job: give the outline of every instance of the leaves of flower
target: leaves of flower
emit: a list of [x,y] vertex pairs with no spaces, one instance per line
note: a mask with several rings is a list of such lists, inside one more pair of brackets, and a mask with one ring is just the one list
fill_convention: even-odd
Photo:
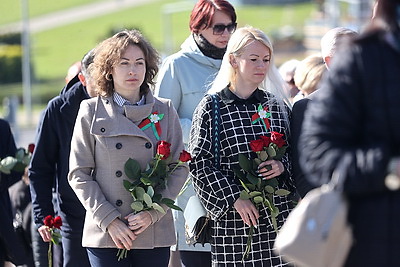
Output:
[[272,194],[276,191],[275,190],[272,186],[268,185],[266,186],[265,187],[265,191],[270,194]]
[[163,198],[161,201],[161,203],[162,203],[168,206],[169,208],[181,211],[183,210],[179,207],[175,205],[175,201],[172,200],[167,198]]
[[150,207],[151,207],[153,202],[151,197],[146,193],[143,194],[143,199],[147,206]]
[[240,193],[240,199],[247,200],[251,198],[249,194],[249,193],[244,190],[243,189]]
[[135,190],[135,194],[138,200],[144,200],[144,196],[145,192],[144,188],[140,187],[136,187]]
[[270,158],[274,158],[276,156],[276,152],[275,148],[271,145],[269,146],[268,146],[266,151],[268,155]]
[[286,196],[290,194],[291,192],[285,189],[279,189],[275,191],[275,194],[279,196]]
[[141,173],[141,168],[138,162],[135,160],[131,158],[129,158],[126,162],[124,166],[124,170],[127,177],[133,180],[138,179],[140,179]]
[[248,159],[245,155],[241,154],[239,154],[239,164],[242,169],[247,172],[251,172],[252,170],[253,165],[251,160]]
[[10,156],[7,157],[1,160],[0,165],[0,171],[6,174],[10,174],[11,171],[14,167],[18,160],[17,159]]
[[165,210],[157,203],[154,202],[152,205],[152,208],[164,214],[165,214]]
[[131,204],[131,207],[134,211],[139,212],[143,210],[144,208],[144,206],[142,202],[138,200],[137,201],[133,201]]

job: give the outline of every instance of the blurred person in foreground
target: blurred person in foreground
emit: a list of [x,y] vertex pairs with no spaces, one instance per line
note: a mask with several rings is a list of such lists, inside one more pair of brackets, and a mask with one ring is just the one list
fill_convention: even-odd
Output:
[[[126,189],[124,180],[129,180],[125,171],[125,162],[130,158],[137,161],[139,171],[143,171],[159,152],[158,150],[160,141],[170,143],[169,153],[174,161],[178,159],[183,149],[182,133],[177,113],[170,100],[154,97],[151,90],[158,70],[159,57],[157,52],[138,30],[124,30],[103,41],[95,49],[95,57],[90,72],[96,87],[97,97],[82,101],[76,121],[71,143],[69,183],[86,210],[82,244],[87,250],[91,265],[96,267],[125,266],[152,266],[167,267],[170,256],[170,246],[176,243],[172,214],[170,209],[165,206],[163,212],[155,208],[145,209],[134,212],[132,193]],[[170,173],[163,187],[157,187],[153,190],[164,198],[175,199],[185,181],[188,174],[188,165],[177,165],[174,172]],[[126,257],[118,258],[119,249],[125,249]],[[164,164],[171,165],[171,161]]]
[[311,102],[306,112],[303,130],[299,141],[300,159],[307,178],[313,185],[320,185],[329,181],[333,171],[344,156],[351,158],[351,163],[345,174],[344,192],[349,204],[348,220],[353,229],[354,241],[345,265],[350,267],[389,266],[400,266],[400,190],[400,121],[398,117],[400,113],[400,32],[400,0],[378,0],[375,16],[360,36],[344,49],[340,49],[337,56],[340,60],[334,60],[317,96]]
[[[250,199],[241,198],[242,185],[233,170],[239,167],[239,153],[248,158],[256,154],[251,148],[250,142],[269,136],[274,132],[279,133],[283,141],[290,146],[289,127],[290,110],[288,106],[283,81],[274,63],[274,54],[272,45],[269,39],[261,30],[249,26],[237,29],[230,39],[220,70],[209,92],[217,96],[220,107],[220,168],[214,165],[215,156],[211,148],[213,122],[212,109],[213,101],[209,94],[204,97],[196,108],[191,129],[189,150],[193,157],[190,163],[190,173],[196,192],[213,220],[212,231],[213,242],[211,246],[213,266],[289,266],[281,258],[273,253],[273,245],[276,235],[271,214],[267,206],[262,204],[258,209]],[[294,191],[293,182],[291,178],[291,164],[288,151],[284,152],[282,159],[269,159],[258,164],[257,175],[266,180],[276,178],[280,187],[292,192]],[[273,200],[275,207],[279,210],[276,220],[277,229],[281,227],[293,206],[288,196],[275,196]],[[249,232],[253,230],[250,254],[245,258]],[[264,120],[254,119],[262,116]]]
[[[54,216],[56,212],[61,216],[63,223],[61,230],[62,238],[63,262],[63,266],[90,266],[87,255],[86,250],[82,247],[81,243],[85,210],[70,187],[67,180],[67,176],[69,169],[68,164],[70,149],[70,142],[76,118],[79,108],[80,102],[95,95],[87,68],[93,61],[94,54],[92,50],[82,58],[82,70],[64,87],[59,96],[52,99],[48,104],[39,127],[35,150],[32,159],[29,171],[30,187],[31,191],[33,212],[34,217],[33,219],[44,242],[50,242],[51,236],[47,226],[44,225],[43,220],[48,215]],[[56,208],[54,207],[53,196],[53,188],[55,188],[57,200]],[[37,254],[35,260],[41,258]]]
[[[296,182],[296,187],[301,198],[304,197],[306,193],[315,187],[309,183],[305,177],[301,166],[299,162],[299,151],[298,144],[303,125],[304,115],[310,100],[312,100],[315,96],[319,94],[319,90],[316,91],[297,101],[293,105],[291,122],[292,146],[293,177]],[[321,51],[322,63],[320,58],[315,58],[319,64],[319,71],[322,75],[318,75],[317,79],[309,79],[303,74],[304,80],[309,80],[308,84],[313,84],[315,88],[320,87],[320,81],[323,77],[321,72],[325,73],[321,66],[323,63],[328,71],[333,58],[336,56],[336,53],[340,46],[345,44],[358,35],[358,33],[347,28],[341,27],[330,29],[321,39]],[[307,72],[307,68],[305,68],[303,72]],[[299,72],[296,76],[302,76]],[[298,81],[298,82],[302,83],[304,82]]]
[[[156,87],[155,95],[171,99],[178,113],[183,131],[183,140],[186,147],[188,143],[190,129],[193,113],[195,108],[208,89],[220,67],[229,40],[231,35],[236,29],[236,15],[234,7],[227,1],[223,0],[199,0],[194,7],[191,13],[189,24],[191,34],[181,46],[181,50],[165,59],[159,72]],[[175,225],[177,238],[177,245],[172,248],[171,266],[181,266],[181,263],[175,263],[175,259],[180,257],[184,266],[193,267],[202,267],[211,266],[211,260],[210,245],[206,244],[204,247],[200,244],[196,244],[195,246],[186,244],[185,235],[185,224],[183,213],[179,211],[173,211]],[[193,187],[190,183],[182,195],[177,198],[177,205],[185,209],[188,200],[194,193]],[[178,256],[175,251],[180,251]]]

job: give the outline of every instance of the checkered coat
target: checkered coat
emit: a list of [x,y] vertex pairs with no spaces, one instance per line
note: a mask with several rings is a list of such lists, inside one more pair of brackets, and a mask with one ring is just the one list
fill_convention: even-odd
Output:
[[[210,96],[205,96],[196,108],[193,119],[189,149],[193,158],[190,164],[190,171],[195,189],[205,207],[214,221],[213,232],[212,256],[213,266],[283,266],[287,265],[280,256],[273,253],[273,245],[276,235],[270,219],[270,215],[266,208],[261,208],[258,228],[254,232],[251,252],[247,260],[242,263],[242,256],[246,246],[250,227],[244,224],[239,214],[233,207],[234,202],[239,198],[242,188],[234,175],[233,168],[238,166],[238,155],[242,153],[250,157],[251,151],[249,145],[250,141],[257,139],[261,136],[269,134],[260,122],[252,123],[252,115],[256,113],[259,105],[266,106],[271,114],[269,121],[271,126],[270,131],[276,131],[284,134],[285,138],[289,138],[288,126],[274,97],[267,92],[257,89],[249,99],[243,100],[234,95],[229,89],[225,89],[218,93],[220,104],[221,123],[220,128],[220,170],[217,170],[213,164],[213,153],[211,149],[211,137],[212,127],[211,108],[212,100]],[[293,205],[287,197],[274,197],[276,207],[281,211],[277,219],[279,228],[282,225]],[[284,172],[280,177],[281,187],[293,191],[293,182],[290,175],[291,167],[287,149],[287,154],[283,157],[282,162],[285,168]],[[290,111],[287,107],[285,112],[290,116]]]

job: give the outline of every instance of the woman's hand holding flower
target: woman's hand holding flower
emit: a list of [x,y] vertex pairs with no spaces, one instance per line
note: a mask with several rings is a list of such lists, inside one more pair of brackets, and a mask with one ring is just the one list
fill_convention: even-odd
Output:
[[130,230],[126,224],[122,221],[117,218],[111,222],[107,229],[112,239],[116,245],[119,249],[125,249],[130,250],[132,247],[133,243],[132,241],[136,239],[136,234]]
[[265,179],[271,179],[280,175],[284,172],[284,167],[281,161],[277,160],[266,160],[268,161],[264,161],[259,164],[258,169],[259,176],[261,176]]
[[152,223],[152,219],[150,214],[147,211],[143,211],[136,214],[132,213],[125,217],[126,220],[127,218],[129,229],[133,231],[136,235],[138,235],[147,229]]
[[234,203],[234,207],[241,217],[245,224],[249,225],[250,226],[255,226],[258,224],[257,221],[259,217],[259,213],[257,209],[251,201],[252,200],[246,200],[238,198]]

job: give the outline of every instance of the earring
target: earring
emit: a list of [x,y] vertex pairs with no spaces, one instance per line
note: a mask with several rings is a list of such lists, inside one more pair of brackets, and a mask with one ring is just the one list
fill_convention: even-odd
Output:
[[111,81],[112,79],[112,74],[110,73],[106,75],[106,80]]

